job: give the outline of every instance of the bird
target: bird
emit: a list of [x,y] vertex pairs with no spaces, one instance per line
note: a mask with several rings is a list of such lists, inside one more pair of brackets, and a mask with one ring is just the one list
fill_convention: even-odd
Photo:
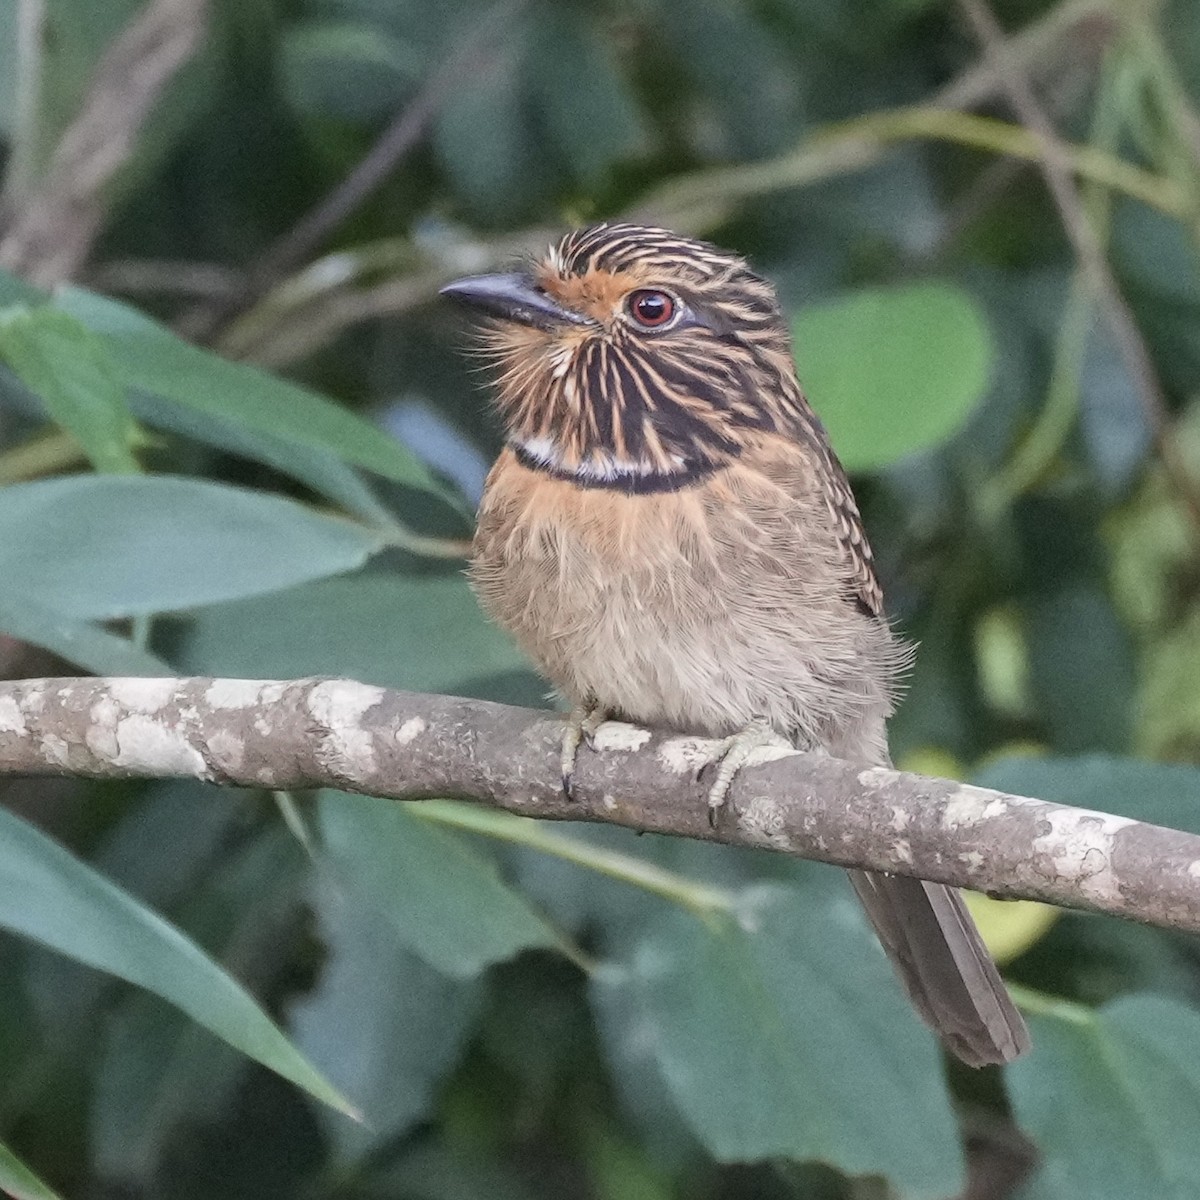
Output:
[[[542,256],[518,263],[515,270],[460,278],[440,290],[481,317],[478,336],[505,440],[482,494],[468,575],[483,609],[513,638],[571,707],[562,742],[562,771],[568,794],[578,748],[609,718],[716,739],[719,757],[709,793],[710,819],[717,820],[734,777],[756,747],[776,741],[871,766],[891,766],[886,729],[912,651],[889,624],[870,546],[849,480],[797,378],[789,329],[774,288],[736,253],[653,226],[611,221],[568,232]],[[1011,1061],[1029,1048],[1029,1033],[956,889],[894,874],[852,870],[851,883],[916,1010],[952,1053],[972,1067]]]

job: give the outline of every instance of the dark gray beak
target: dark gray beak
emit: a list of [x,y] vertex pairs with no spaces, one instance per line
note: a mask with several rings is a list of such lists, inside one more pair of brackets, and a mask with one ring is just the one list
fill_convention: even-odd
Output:
[[587,319],[563,308],[542,291],[536,288],[526,276],[520,273],[498,273],[462,278],[439,289],[441,294],[480,309],[490,315],[538,328],[548,328],[565,323],[582,323]]

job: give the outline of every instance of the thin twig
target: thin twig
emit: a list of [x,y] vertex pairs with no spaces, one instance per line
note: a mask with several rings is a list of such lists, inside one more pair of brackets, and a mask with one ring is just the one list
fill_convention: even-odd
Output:
[[104,192],[111,179],[132,155],[138,134],[168,82],[197,49],[205,26],[208,0],[152,0],[103,54],[77,117],[62,136],[43,181],[16,199],[15,209],[0,239],[0,264],[44,287],[74,276],[89,253],[104,217]]
[[[1082,268],[1077,265],[1072,275],[1069,293],[1058,324],[1051,373],[1044,403],[1002,467],[985,481],[978,494],[979,509],[991,520],[1009,509],[1018,497],[1045,479],[1079,420],[1084,360],[1095,321],[1096,299]],[[1117,152],[1126,118],[1120,100],[1128,63],[1124,57],[1109,56],[1095,88],[1089,145],[1105,154]],[[1088,222],[1101,248],[1109,243],[1114,194],[1109,187],[1090,179],[1081,194]]]
[[545,245],[557,231],[538,229],[494,239],[481,252],[470,256],[470,268],[464,268],[461,262],[432,261],[409,272],[397,274],[367,286],[353,286],[341,281],[318,293],[295,291],[301,299],[297,304],[280,288],[223,332],[213,348],[225,356],[252,361],[263,366],[278,368],[311,354],[334,339],[345,328],[371,320],[399,316],[432,301],[441,287],[465,270],[491,269]]
[[112,259],[91,268],[84,273],[85,285],[95,290],[132,295],[145,294],[180,295],[193,299],[197,298],[220,299],[234,294],[244,286],[244,273],[235,269],[214,263],[155,259]]
[[[1077,59],[1081,40],[1080,29],[1093,22],[1104,21],[1106,28],[1114,23],[1111,0],[1067,0],[1053,6],[1042,18],[1030,24],[1007,41],[1012,55],[1030,74],[1035,70],[1047,70],[1069,58]],[[935,94],[930,103],[953,109],[974,108],[1004,91],[1005,71],[997,61],[986,59],[964,70]]]
[[958,0],[988,59],[994,62],[1013,110],[1038,141],[1040,166],[1079,265],[1105,312],[1115,343],[1153,431],[1162,461],[1196,528],[1200,531],[1200,498],[1171,438],[1168,404],[1154,364],[1132,312],[1116,282],[1073,179],[1071,150],[1061,141],[1036,96],[1022,65],[1011,53],[1005,35],[985,0]]
[[1197,112],[1177,67],[1158,30],[1140,5],[1131,5],[1127,11],[1123,11],[1126,33],[1138,48],[1143,61],[1147,66],[1148,81],[1170,119],[1171,130],[1190,158],[1193,175],[1200,167],[1200,116]]
[[15,60],[15,89],[9,153],[1,201],[5,212],[15,205],[33,183],[38,151],[38,102],[42,89],[46,13],[44,0],[17,0]]
[[176,325],[179,331],[190,338],[208,341],[233,311],[247,306],[313,253],[332,232],[370,197],[424,137],[442,105],[456,87],[478,84],[478,77],[495,56],[498,39],[514,19],[526,0],[503,0],[493,5],[455,50],[424,81],[418,91],[349,174],[289,230],[268,247],[248,269],[245,290],[231,301],[201,306],[182,316]]
[[[726,214],[735,202],[781,190],[807,186],[874,165],[901,143],[928,137],[1037,162],[1040,150],[1032,135],[1021,126],[995,119],[923,105],[868,114],[823,128],[790,153],[758,163],[702,171],[672,179],[622,215],[664,223],[684,233],[703,234]],[[364,287],[348,264],[356,255],[343,251],[279,285],[221,334],[216,344],[221,353],[279,368],[324,346],[346,328],[368,320],[398,316],[433,300],[438,288],[463,269],[482,270],[545,244],[557,231],[545,228],[523,231],[468,248],[470,261],[438,264],[415,255],[412,266]],[[1178,218],[1188,214],[1188,199],[1176,183],[1087,146],[1068,147],[1073,171]]]
[[[987,99],[1000,86],[993,64],[973,65],[923,105],[869,114],[824,128],[792,152],[765,162],[697,172],[665,182],[623,215],[666,223],[682,232],[703,234],[727,217],[732,203],[774,191],[805,186],[874,165],[899,143],[921,138],[946,140],[1037,161],[1037,146],[1024,129],[999,121],[950,110]],[[397,272],[365,289],[333,272],[336,283],[320,295],[306,294],[301,308],[284,298],[297,291],[289,279],[270,291],[247,315],[220,335],[220,352],[278,367],[311,353],[354,323],[399,315],[428,302],[452,273],[418,268]],[[1096,178],[1174,216],[1186,216],[1188,200],[1174,180],[1163,179],[1115,157],[1095,155],[1083,146],[1076,151],[1072,166],[1083,176]],[[1016,53],[1039,67],[1057,56],[1083,24],[1106,18],[1106,0],[1069,0],[1014,39]]]
[[432,72],[406,107],[400,112],[371,149],[338,186],[288,232],[269,247],[252,269],[256,276],[273,281],[305,259],[380,186],[423,137],[446,98],[469,79],[477,86],[480,73],[494,56],[500,32],[511,25],[524,0],[503,0],[492,6],[454,52]]
[[[671,180],[639,202],[632,216],[653,216],[687,232],[696,232],[737,201],[784,189],[806,186],[876,164],[899,143],[921,139],[935,139],[1039,162],[1043,152],[1035,133],[1018,124],[927,104],[877,111],[820,128],[791,153],[756,163],[700,171]],[[1101,153],[1092,147],[1058,143],[1070,172],[1113,188],[1178,218],[1192,215],[1189,199],[1176,181],[1148,172],[1114,155]]]

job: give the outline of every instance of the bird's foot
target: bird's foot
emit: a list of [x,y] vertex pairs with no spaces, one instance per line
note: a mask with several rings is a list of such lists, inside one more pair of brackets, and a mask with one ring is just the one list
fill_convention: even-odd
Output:
[[596,732],[608,717],[608,712],[593,699],[582,704],[573,706],[567,718],[561,744],[560,759],[563,792],[568,799],[572,799],[572,781],[579,748],[584,742],[592,749]]
[[719,812],[725,803],[732,783],[736,775],[759,750],[770,748],[794,753],[795,747],[791,741],[776,732],[765,720],[756,719],[737,733],[716,743],[712,760],[717,763],[717,770],[708,794],[708,819],[710,828],[716,827]]

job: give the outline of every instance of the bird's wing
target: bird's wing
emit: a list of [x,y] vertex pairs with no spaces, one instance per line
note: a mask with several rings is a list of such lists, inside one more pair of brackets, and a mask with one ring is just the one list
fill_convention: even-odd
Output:
[[856,501],[844,471],[832,450],[826,446],[829,462],[829,490],[826,498],[839,542],[848,560],[857,599],[870,614],[877,617],[883,617],[883,595],[874,564],[873,554],[864,529]]
[[797,495],[810,489],[815,478],[830,517],[832,530],[845,560],[854,599],[868,615],[884,618],[883,595],[874,564],[874,558],[854,495],[844,469],[838,459],[818,418],[801,397],[802,408],[789,435],[773,434],[768,439],[773,445],[761,458],[761,468],[779,485]]

